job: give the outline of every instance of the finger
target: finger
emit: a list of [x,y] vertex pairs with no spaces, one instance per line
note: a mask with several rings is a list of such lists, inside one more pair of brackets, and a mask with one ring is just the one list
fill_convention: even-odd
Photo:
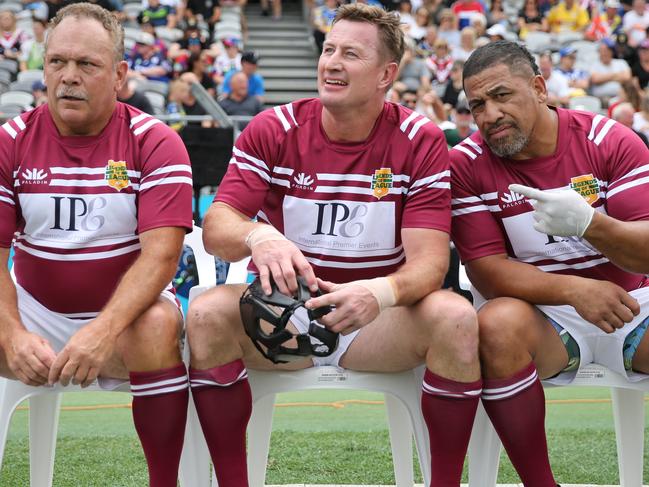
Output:
[[625,323],[624,322],[614,311],[612,311],[606,316],[606,320],[614,329],[618,329],[623,327]]
[[78,368],[78,364],[71,361],[68,361],[61,371],[59,378],[59,382],[64,386],[68,386],[70,382],[75,373]]
[[621,303],[615,307],[613,311],[617,317],[621,320],[622,323],[628,323],[632,321],[634,317],[634,315],[632,311],[629,307],[622,303]]
[[95,367],[91,367],[89,371],[85,380],[81,385],[82,389],[89,386],[96,380],[99,374],[99,369]]
[[[319,308],[325,306],[336,306],[341,302],[341,298],[338,292],[331,292],[315,297],[311,298],[305,302],[305,307],[308,309],[314,309]],[[327,315],[330,316],[331,312]]]
[[601,330],[607,333],[613,333],[616,329],[607,322],[607,321],[602,320],[596,323],[595,323]]
[[[631,311],[634,316],[638,316],[640,312],[640,305],[638,301],[626,292],[623,292],[620,297],[622,303]],[[627,320],[630,321],[632,320]]]
[[281,293],[286,295],[293,294],[289,290],[288,286],[285,280],[282,270],[278,262],[273,262],[268,265],[274,281],[278,288]]
[[48,382],[51,386],[58,381],[59,381],[61,372],[63,368],[66,364],[69,358],[67,350],[63,349],[56,358],[50,369],[48,377]]
[[540,190],[526,186],[518,184],[510,184],[508,187],[509,190],[527,197],[541,201],[547,200],[547,194]]
[[32,355],[27,361],[27,364],[33,372],[35,376],[42,380],[47,383],[49,374],[49,369],[36,355]]
[[319,278],[317,278],[317,281],[319,289],[323,292],[327,293],[335,291],[337,289],[338,285],[330,281],[326,281]]
[[30,363],[26,363],[21,367],[21,371],[23,374],[32,385],[44,385],[47,381],[47,373],[43,376],[38,373],[32,366]]
[[83,384],[87,379],[88,374],[90,370],[90,365],[79,365],[74,374],[71,380],[72,383],[76,385]]
[[305,281],[311,292],[318,292],[318,281],[316,277],[312,267],[302,254],[298,252],[293,258],[293,263],[295,268],[300,276],[304,277]]
[[270,272],[268,266],[261,265],[258,266],[259,276],[262,288],[262,289],[266,295],[270,295],[272,292],[272,287],[270,283],[270,276],[269,278]]
[[293,295],[298,290],[297,276],[295,271],[291,260],[286,260],[281,262],[280,263],[280,268],[290,294]]
[[44,363],[48,369],[52,366],[56,358],[56,353],[49,342],[45,339],[41,337],[41,343],[42,347],[36,350],[36,355],[40,361]]

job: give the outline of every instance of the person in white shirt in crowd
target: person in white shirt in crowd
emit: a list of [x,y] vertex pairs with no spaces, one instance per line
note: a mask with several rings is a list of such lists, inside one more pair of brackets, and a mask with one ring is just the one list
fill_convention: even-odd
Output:
[[577,53],[575,48],[571,46],[563,47],[559,52],[560,58],[559,65],[556,70],[567,78],[569,86],[571,90],[571,96],[581,96],[586,94],[590,84],[590,74],[586,71],[575,68],[576,59]]
[[638,45],[647,37],[646,30],[649,25],[649,12],[646,7],[646,0],[633,0],[632,7],[623,17],[623,30],[628,34],[628,42],[630,46],[635,47]]
[[239,71],[241,70],[241,53],[239,49],[239,42],[237,38],[230,37],[222,40],[224,51],[215,58],[214,65],[214,81],[219,85],[222,83],[225,76],[230,70]]
[[616,96],[620,89],[620,83],[631,79],[631,70],[627,62],[622,59],[614,59],[613,55],[615,43],[610,39],[605,38],[599,44],[599,61],[595,63],[590,69],[591,81],[591,89],[592,95],[603,99],[605,103],[612,97]]
[[546,85],[547,93],[547,104],[555,106],[566,106],[569,101],[570,89],[568,79],[561,73],[553,69],[553,65],[551,55],[548,53],[543,53],[539,58],[539,68]]
[[471,54],[476,48],[475,44],[477,37],[475,29],[471,27],[465,27],[460,33],[460,45],[452,50],[451,54],[454,60],[466,61]]
[[645,135],[641,132],[633,129],[634,115],[635,111],[632,104],[627,102],[624,102],[617,105],[612,111],[612,118],[616,121],[629,128],[642,140],[645,145],[649,147],[649,141]]

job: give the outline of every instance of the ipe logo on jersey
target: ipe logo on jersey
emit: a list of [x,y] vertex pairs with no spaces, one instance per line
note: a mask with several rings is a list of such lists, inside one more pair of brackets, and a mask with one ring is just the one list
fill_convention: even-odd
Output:
[[20,174],[21,178],[21,184],[26,185],[30,185],[34,184],[39,185],[45,185],[49,184],[49,176],[48,172],[44,169],[27,169],[23,170]]

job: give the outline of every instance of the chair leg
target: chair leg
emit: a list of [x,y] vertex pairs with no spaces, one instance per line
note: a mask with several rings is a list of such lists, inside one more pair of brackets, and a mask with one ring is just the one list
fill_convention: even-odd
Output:
[[4,454],[9,427],[12,416],[16,408],[26,397],[24,390],[20,391],[12,381],[4,378],[0,378],[0,467],[1,467]]
[[211,486],[210,479],[211,461],[209,452],[200,424],[193,399],[190,395],[184,444],[180,462],[179,477],[181,487],[207,487]]
[[62,393],[47,393],[30,396],[29,405],[29,427],[30,449],[30,486],[35,487],[51,487],[52,483],[60,406]]
[[248,469],[249,483],[250,487],[264,487],[265,481],[272,426],[273,412],[276,394],[267,394],[253,402],[252,414],[248,426]]
[[480,403],[475,418],[469,445],[469,483],[470,487],[494,487],[496,484],[500,458],[501,442],[484,409],[482,403]]
[[620,483],[621,487],[641,487],[643,483],[643,458],[644,436],[644,392],[620,388],[611,388],[616,436]]
[[409,487],[414,485],[412,451],[412,429],[407,409],[401,401],[390,394],[385,394],[385,400],[393,460],[396,484],[397,487]]

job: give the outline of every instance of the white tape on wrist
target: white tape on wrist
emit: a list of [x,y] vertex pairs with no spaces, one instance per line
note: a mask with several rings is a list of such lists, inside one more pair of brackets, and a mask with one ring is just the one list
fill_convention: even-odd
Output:
[[387,308],[395,305],[397,301],[397,297],[393,286],[389,277],[382,277],[373,279],[354,281],[349,284],[357,284],[367,289],[375,298],[379,306],[379,310],[382,311]]
[[273,227],[271,225],[263,224],[258,224],[253,230],[249,232],[245,239],[246,246],[251,249],[256,245],[263,242],[274,240],[287,240],[286,237]]

